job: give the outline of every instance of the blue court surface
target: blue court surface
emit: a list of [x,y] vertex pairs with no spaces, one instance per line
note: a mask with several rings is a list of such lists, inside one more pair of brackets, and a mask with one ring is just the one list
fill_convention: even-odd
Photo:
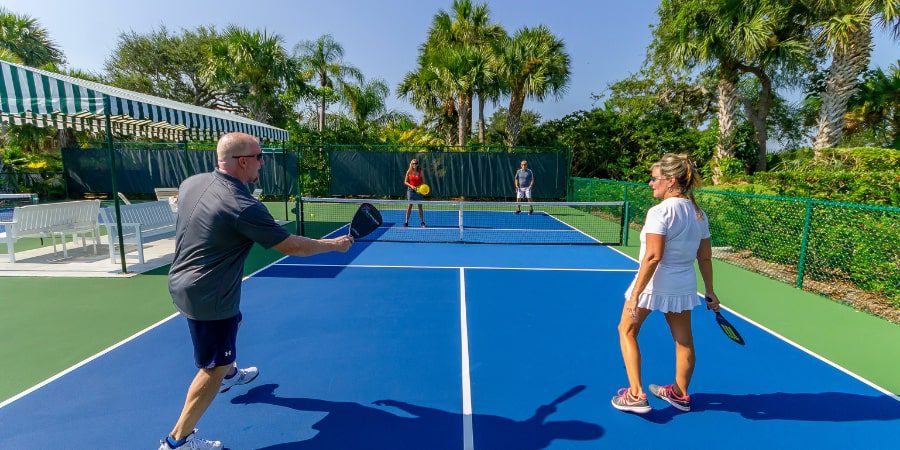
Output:
[[[698,361],[692,385],[693,411],[685,414],[652,397],[653,412],[642,416],[615,411],[608,401],[626,382],[616,330],[624,292],[638,264],[606,246],[536,245],[418,244],[375,242],[357,244],[348,253],[284,259],[244,281],[243,322],[238,341],[239,363],[261,367],[258,380],[219,395],[199,425],[201,436],[219,439],[230,449],[433,449],[764,448],[895,448],[900,427],[900,401],[726,311],[747,342],[746,348],[735,345],[720,332],[711,313],[699,308],[693,316]],[[170,430],[180,411],[187,387],[195,372],[189,335],[183,318],[176,316],[0,407],[0,449],[61,448],[150,449]],[[662,316],[654,313],[641,333],[645,383],[668,384],[673,378],[674,346]]]

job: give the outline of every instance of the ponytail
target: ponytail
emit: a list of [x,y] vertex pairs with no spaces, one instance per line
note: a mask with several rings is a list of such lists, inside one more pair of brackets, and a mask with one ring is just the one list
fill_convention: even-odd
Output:
[[676,154],[668,153],[662,156],[660,161],[654,164],[653,168],[658,168],[663,175],[676,179],[682,190],[682,194],[690,199],[695,209],[697,220],[703,220],[703,212],[697,203],[693,191],[701,186],[701,181],[698,169],[695,162],[686,154]]

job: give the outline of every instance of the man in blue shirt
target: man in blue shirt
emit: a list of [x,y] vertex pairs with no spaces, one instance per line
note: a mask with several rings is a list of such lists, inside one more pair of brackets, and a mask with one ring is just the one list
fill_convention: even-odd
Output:
[[194,427],[218,393],[227,391],[233,386],[252,382],[260,372],[254,367],[239,369],[236,364],[236,335],[241,320],[240,305],[241,285],[246,257],[254,243],[277,250],[287,255],[306,256],[332,251],[346,252],[352,243],[350,236],[316,240],[290,234],[275,221],[264,205],[251,196],[246,184],[258,181],[263,155],[259,143],[253,136],[241,133],[230,133],[222,136],[217,145],[218,168],[209,173],[199,174],[186,179],[179,188],[175,256],[169,272],[169,290],[176,308],[186,318],[193,343],[195,362],[199,370],[190,386],[180,417],[170,434],[160,442],[160,450],[176,448],[191,449],[222,449],[222,442],[194,438]]
[[[516,209],[515,214],[519,214],[521,211],[518,204],[522,198],[526,198],[530,204],[532,197],[532,188],[534,184],[534,176],[532,172],[528,167],[527,161],[522,160],[520,164],[520,169],[517,170],[514,179],[516,190]],[[533,207],[529,206],[529,214],[533,214]]]

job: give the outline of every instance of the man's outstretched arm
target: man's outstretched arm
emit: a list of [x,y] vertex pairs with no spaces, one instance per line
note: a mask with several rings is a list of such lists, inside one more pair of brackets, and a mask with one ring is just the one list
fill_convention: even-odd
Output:
[[284,255],[297,256],[309,256],[332,251],[346,252],[353,242],[352,237],[346,235],[335,238],[327,239],[313,239],[301,236],[291,235],[278,244],[273,247]]

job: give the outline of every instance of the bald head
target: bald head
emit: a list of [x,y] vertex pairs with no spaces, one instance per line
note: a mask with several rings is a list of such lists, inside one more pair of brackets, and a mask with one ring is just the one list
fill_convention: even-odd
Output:
[[219,140],[217,144],[217,158],[219,162],[228,162],[236,156],[251,154],[259,149],[259,141],[254,137],[244,133],[235,132],[223,135]]
[[261,154],[261,148],[257,139],[250,135],[242,133],[229,133],[222,136],[217,143],[217,157],[219,170],[240,180],[245,183],[257,182],[259,176],[258,173],[261,166],[261,160],[256,157]]

